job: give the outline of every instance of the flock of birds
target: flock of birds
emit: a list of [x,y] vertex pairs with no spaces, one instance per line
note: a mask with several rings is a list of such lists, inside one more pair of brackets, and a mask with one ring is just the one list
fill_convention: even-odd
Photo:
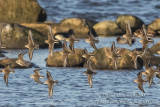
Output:
[[[69,30],[68,34],[70,35],[69,38],[61,37],[55,34],[55,36],[52,31],[52,27],[51,26],[49,27],[48,40],[45,40],[45,44],[46,42],[49,46],[49,55],[52,56],[54,51],[54,45],[55,43],[59,43],[59,41],[63,41],[63,46],[62,44],[63,50],[63,66],[66,67],[68,66],[68,55],[71,54],[75,54],[74,43],[79,41],[79,39],[76,39],[74,35],[75,35],[74,31]],[[130,47],[135,41],[135,35],[142,38],[141,39],[140,42],[141,42],[143,46],[142,49],[142,56],[147,52],[148,46],[149,44],[154,42],[153,39],[153,35],[147,33],[145,25],[142,26],[141,32],[134,32],[134,35],[132,34],[130,22],[129,20],[126,25],[126,34],[122,37],[118,37],[117,39],[117,43],[123,44],[122,43],[126,44],[127,43]],[[153,82],[153,78],[155,74],[159,79],[160,77],[160,73],[158,68],[158,66],[156,70],[151,64],[151,62],[149,62],[149,64],[145,67],[146,71],[140,72],[137,75],[138,78],[135,80],[133,81],[136,82],[138,84],[138,88],[143,92],[145,92],[143,88],[143,83],[149,82],[149,84],[150,88],[152,84],[156,84]],[[58,81],[53,80],[53,79],[49,71],[46,71],[47,79],[44,83],[40,81],[40,78],[44,78],[44,76],[41,76],[39,72],[41,69],[40,70],[39,68],[34,70],[34,74],[30,76],[34,81],[40,84],[47,84],[48,86],[49,97],[52,98],[53,94],[53,86],[55,83],[58,84]],[[92,75],[95,75],[96,73],[94,69],[93,71],[93,65],[91,59],[92,57],[96,57],[91,53],[86,50],[88,49],[84,49],[84,54],[81,56],[86,59],[85,60],[87,70],[84,73],[87,75],[88,79],[88,83],[92,88]],[[34,49],[38,49],[39,47],[39,45],[34,44],[34,40],[33,39],[31,30],[29,30],[28,37],[28,44],[24,46],[27,48],[28,48],[28,54],[30,60],[32,60]],[[117,65],[117,61],[119,57],[121,57],[122,56],[118,54],[118,50],[115,46],[115,42],[113,40],[110,51],[112,52],[107,56],[114,62],[114,68],[117,69],[118,69]],[[96,50],[97,48],[95,44],[99,42],[99,40],[93,36],[92,31],[91,33],[91,28],[87,22],[85,20],[85,26],[87,26],[89,30],[88,34],[88,38],[84,40],[88,43]],[[4,80],[6,84],[7,86],[8,84],[8,77],[10,73],[14,73],[14,71],[11,67],[10,64],[0,71],[0,72],[4,72]],[[23,52],[18,55],[18,59],[16,62],[17,64],[21,65],[25,64],[24,63],[23,55],[27,53],[27,52]],[[67,42],[69,42],[69,49],[67,46]],[[142,75],[146,76],[146,80],[145,78],[144,80]],[[0,45],[4,47],[2,43]]]

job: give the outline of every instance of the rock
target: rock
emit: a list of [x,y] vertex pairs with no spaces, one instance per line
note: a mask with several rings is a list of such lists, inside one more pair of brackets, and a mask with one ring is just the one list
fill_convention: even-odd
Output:
[[67,32],[71,29],[76,33],[75,36],[77,38],[87,38],[88,32],[89,30],[87,26],[85,26],[84,22],[87,21],[90,26],[94,36],[97,36],[94,31],[92,27],[93,27],[93,26],[96,22],[91,20],[76,18],[67,18],[69,19],[65,19],[60,22],[60,23],[53,28],[53,32],[58,33],[63,33]]
[[[39,44],[40,46],[40,48],[45,48],[49,46],[44,42],[44,41],[48,39],[48,36],[44,35],[36,30],[35,30],[31,28],[25,27],[21,25],[13,23],[0,23],[0,29],[2,29],[2,31],[1,38],[3,43],[6,47],[7,48],[25,48],[25,45],[28,44],[28,31],[31,30],[33,34],[33,37],[35,44]],[[61,47],[61,46],[62,45],[58,46]]]
[[100,22],[94,25],[93,27],[95,31],[98,36],[104,36],[102,37],[106,36],[110,36],[121,35],[123,32],[122,31],[114,21],[104,21]]
[[[96,69],[114,69],[114,65],[113,61],[109,58],[107,57],[109,53],[110,55],[110,48],[107,47],[101,48],[94,51],[93,53],[95,56],[96,57],[91,59],[94,64]],[[118,61],[118,69],[135,69],[134,66],[134,62],[133,58],[128,55],[131,51],[127,49],[120,49],[118,53],[121,55],[121,56]],[[142,69],[143,65],[142,65],[137,69]]]
[[4,22],[17,23],[24,23],[37,22],[41,22],[45,21],[47,17],[46,12],[43,8],[41,8],[38,2],[36,1],[38,0],[0,0],[0,22]]
[[149,49],[152,53],[157,54],[158,51],[160,51],[160,42],[158,42],[155,44]]
[[153,21],[153,22],[148,25],[147,29],[151,29],[156,32],[157,32],[159,36],[160,34],[159,30],[160,32],[160,18]]
[[[74,54],[70,54],[68,57],[68,58],[69,67],[82,67],[85,61],[83,57],[82,59],[82,55],[84,54],[84,50],[80,49],[75,49],[75,53]],[[57,51],[59,52],[55,52],[54,51],[53,56],[48,56],[46,63],[47,66],[56,67],[63,67],[63,58],[62,60],[63,55],[62,51]]]
[[34,66],[34,64],[28,61],[25,61],[25,64],[27,65],[23,65],[23,66],[16,63],[16,61],[19,59],[17,58],[7,58],[0,60],[0,67],[4,67],[8,65],[11,65],[12,68],[30,68]]
[[[23,23],[20,25],[34,29],[40,32],[47,37],[44,38],[47,39],[48,39],[49,26],[52,26],[53,27],[57,25],[56,23],[51,22],[48,22],[44,23]],[[54,48],[61,48],[62,47],[62,43],[60,41],[58,44],[54,44]],[[41,46],[41,48],[45,48],[48,47],[48,44]]]
[[49,26],[52,26],[53,27],[57,25],[57,23],[49,22],[51,23],[21,23],[22,26],[28,27],[36,30],[47,36],[49,31]]
[[130,22],[132,31],[134,31],[139,28],[141,28],[144,23],[141,19],[135,16],[129,15],[121,15],[117,18],[116,22],[120,28],[124,30],[125,32],[126,28],[126,26],[128,19]]

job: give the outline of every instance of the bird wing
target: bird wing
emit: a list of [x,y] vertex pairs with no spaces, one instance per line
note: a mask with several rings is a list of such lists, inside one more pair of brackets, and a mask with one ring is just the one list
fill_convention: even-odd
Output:
[[47,71],[47,79],[49,80],[53,80],[53,79],[49,71]]
[[34,45],[33,38],[31,30],[29,30],[28,39],[29,44],[30,44]]
[[143,23],[142,28],[143,34],[143,38],[146,39],[148,38],[147,35],[146,27]]
[[96,47],[94,42],[91,42],[90,44],[96,51],[97,49],[97,47]]
[[52,57],[53,54],[54,48],[54,42],[53,44],[49,44],[49,53]]
[[49,97],[52,98],[53,94],[53,84],[49,84],[48,90],[49,94]]
[[111,51],[115,51],[115,42],[113,40],[111,47]]
[[68,56],[66,55],[64,56],[63,57],[63,67],[66,67],[68,64]]
[[131,27],[129,19],[128,22],[126,26],[126,34],[130,34],[128,35],[132,34]]
[[74,47],[74,42],[70,42],[69,46],[70,50],[73,50],[71,51],[75,52]]
[[31,60],[32,60],[34,49],[35,48],[29,48],[28,51],[30,61]]
[[20,60],[24,60],[23,57],[23,55],[27,53],[28,52],[23,52],[19,54],[18,57]]
[[4,80],[7,86],[8,86],[8,80],[9,72],[5,72],[4,75]]
[[91,88],[92,88],[92,74],[88,74],[88,82]]
[[141,82],[138,83],[138,87],[144,94],[145,92],[143,88],[143,83]]
[[115,69],[119,68],[117,66],[117,61],[115,59],[114,63]]
[[49,29],[50,35],[50,39],[54,39],[55,37],[55,36],[52,31],[52,27],[50,25]]

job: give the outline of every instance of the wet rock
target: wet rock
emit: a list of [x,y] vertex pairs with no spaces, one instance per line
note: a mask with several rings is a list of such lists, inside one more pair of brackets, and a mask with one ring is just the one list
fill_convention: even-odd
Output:
[[36,30],[26,27],[23,26],[15,23],[0,23],[0,29],[2,29],[1,38],[3,43],[6,47],[7,48],[25,48],[25,45],[28,44],[28,31],[30,30],[32,31],[35,44],[39,44],[41,49],[41,47],[49,46],[47,45],[46,45],[44,41],[48,38],[48,37],[44,35]]
[[[82,67],[85,61],[83,57],[82,59],[82,55],[84,54],[84,50],[80,49],[75,49],[75,53],[74,54],[70,54],[68,57],[68,61],[69,67]],[[62,57],[63,59],[63,55],[62,51],[57,51],[59,52],[54,52],[52,56],[48,56],[46,63],[47,66],[56,67],[63,67],[63,61]]]
[[46,20],[47,14],[46,16],[46,11],[42,8],[40,6],[37,1],[38,0],[0,0],[0,22],[22,23],[37,22],[42,22]]
[[[91,59],[94,63],[96,69],[114,69],[114,65],[113,61],[109,58],[107,56],[111,53],[110,48],[107,47],[101,48],[94,51],[93,53],[95,56],[96,57]],[[134,65],[134,61],[133,58],[128,55],[131,51],[127,49],[120,49],[118,52],[119,56],[120,54],[121,56],[118,60],[118,65],[117,63],[118,69],[135,69]],[[138,68],[138,69],[142,69],[142,67],[143,65]]]
[[65,19],[60,22],[60,23],[53,28],[53,32],[58,33],[65,33],[69,31],[71,29],[76,33],[75,36],[77,38],[87,38],[88,36],[87,37],[89,29],[86,25],[85,27],[85,21],[88,22],[89,26],[91,27],[91,31],[92,31],[94,36],[96,36],[96,35],[92,27],[93,27],[93,26],[96,22],[91,20],[76,18],[67,18],[69,19]]
[[151,29],[159,34],[157,35],[160,35],[160,19],[157,19],[155,20],[151,23],[148,25],[147,29]]
[[111,36],[120,35],[123,33],[122,31],[114,21],[103,21],[101,22],[100,22],[94,25],[94,27],[93,27],[95,31],[98,36],[105,36],[103,37],[107,36]]
[[15,62],[19,59],[17,58],[6,58],[1,60],[0,61],[0,67],[4,67],[8,65],[11,65],[12,68],[30,68],[36,65],[34,65],[34,64],[28,61],[25,61],[25,65],[20,65],[17,63]]
[[141,28],[144,23],[141,19],[135,16],[129,15],[121,15],[117,18],[116,22],[120,28],[124,30],[125,32],[126,28],[126,23],[129,19],[130,22],[132,31],[137,30],[135,29]]
[[158,42],[155,44],[149,49],[152,53],[157,54],[158,51],[160,51],[160,42]]
[[[20,25],[34,29],[38,31],[44,35],[46,36],[45,39],[49,39],[47,38],[46,37],[48,37],[49,27],[52,26],[53,27],[57,25],[56,23],[50,22],[47,22],[43,23],[23,23]],[[54,44],[54,48],[61,48],[62,47],[62,43],[60,42],[57,44],[58,43]],[[40,47],[44,48],[48,47],[48,44],[44,45]]]

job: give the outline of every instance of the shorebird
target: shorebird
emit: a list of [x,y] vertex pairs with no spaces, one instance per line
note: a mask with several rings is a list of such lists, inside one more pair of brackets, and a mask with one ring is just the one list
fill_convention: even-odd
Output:
[[8,67],[7,65],[4,69],[3,68],[0,72],[4,72],[4,80],[6,84],[7,87],[8,85],[8,78],[10,73],[14,73],[15,71],[12,69],[11,68],[9,64]]
[[135,41],[135,40],[132,33],[131,28],[130,21],[128,19],[128,22],[126,26],[126,34],[122,36],[127,39],[127,44],[128,42],[129,46],[133,46],[132,45]]
[[23,52],[18,55],[18,60],[16,60],[16,63],[22,66],[25,66],[26,65],[26,61],[24,60],[23,55],[27,53],[28,52]]
[[70,50],[74,51],[72,52],[75,53],[74,46],[74,42],[79,42],[80,40],[75,38],[74,34],[70,35],[70,37],[65,39],[66,41],[70,43],[69,46]]
[[143,83],[147,81],[144,81],[142,77],[142,72],[139,72],[137,75],[138,78],[133,81],[136,82],[138,86],[139,90],[140,89],[144,94],[145,92],[143,88]]
[[90,60],[91,57],[94,57],[94,55],[89,52],[88,52],[86,48],[84,48],[84,54],[81,56],[86,59],[85,60],[85,61],[87,65],[87,61]]
[[63,48],[63,67],[69,66],[68,65],[68,55],[71,53],[73,53],[71,49],[70,51],[70,48],[67,47],[67,44],[65,40],[64,41],[64,42],[62,46]]
[[142,51],[145,51],[143,50],[148,49],[148,46],[149,44],[154,42],[153,38],[152,37],[147,35],[146,28],[144,24],[142,26],[143,31],[143,35],[141,41],[140,39],[140,43],[142,43],[143,47],[142,46]]
[[49,71],[45,71],[47,72],[47,78],[48,80],[43,83],[48,84],[49,88],[48,86],[49,97],[52,98],[53,94],[53,87],[54,83],[58,84],[58,81],[54,81]]
[[83,72],[87,75],[88,79],[88,82],[91,88],[92,88],[92,83],[93,85],[92,80],[92,76],[97,74],[96,73],[95,70],[94,72],[91,66],[91,62],[90,58],[87,62],[87,71]]
[[108,56],[111,60],[112,58],[112,60],[114,63],[115,69],[118,69],[117,65],[117,61],[120,56],[121,58],[121,56],[117,54],[116,47],[115,46],[115,42],[113,41],[111,46],[110,53],[111,54],[108,54],[107,58]]
[[86,42],[89,43],[96,51],[97,47],[96,48],[95,43],[99,43],[99,40],[95,38],[94,37],[92,33],[91,32],[90,30],[88,33],[89,38],[85,39]]
[[156,84],[153,82],[154,75],[156,74],[157,70],[155,70],[151,64],[151,62],[150,60],[147,66],[145,66],[145,72],[142,72],[142,74],[146,77],[146,81],[150,82],[149,83],[149,87],[151,87],[152,84]]
[[35,69],[34,72],[34,74],[29,77],[31,78],[36,82],[40,84],[44,84],[38,79],[43,78],[45,77],[43,76],[41,76],[39,72],[41,69]]
[[53,55],[54,45],[55,43],[59,43],[59,40],[55,40],[54,34],[52,32],[52,27],[51,26],[49,27],[48,40],[45,40],[45,43],[49,44],[49,55],[52,56]]
[[28,39],[28,44],[24,46],[29,49],[28,50],[29,59],[32,60],[33,53],[34,49],[39,49],[39,45],[35,45],[33,39],[31,30],[29,30]]

